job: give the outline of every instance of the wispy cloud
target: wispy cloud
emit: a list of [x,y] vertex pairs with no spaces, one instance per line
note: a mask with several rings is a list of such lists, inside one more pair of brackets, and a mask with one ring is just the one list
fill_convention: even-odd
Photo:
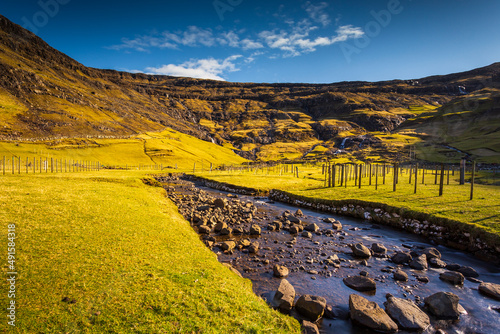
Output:
[[309,0],[305,5],[304,7],[309,16],[314,22],[319,23],[324,27],[328,26],[331,22],[329,15],[325,12],[325,10],[328,6],[327,2],[323,2],[317,5],[312,4]]
[[[327,2],[313,3],[309,1],[303,5],[304,14],[302,18],[291,19],[284,14],[285,6],[280,6],[280,11],[273,16],[279,20],[284,28],[257,31],[250,33],[243,30],[229,30],[223,31],[219,29],[202,28],[195,26],[189,26],[183,31],[173,31],[155,32],[148,35],[137,36],[132,39],[123,38],[121,44],[113,45],[108,49],[147,52],[155,48],[182,49],[188,47],[207,47],[211,48],[221,47],[239,49],[238,53],[265,51],[269,57],[294,57],[313,52],[319,48],[328,46],[351,39],[363,37],[364,33],[362,28],[351,25],[341,25],[334,30],[331,26],[332,21],[326,10],[329,6]],[[185,63],[180,65],[167,65],[169,70],[192,71],[201,69],[190,65],[194,65]],[[255,61],[255,55],[247,56],[246,63]],[[212,77],[221,77],[212,71]]]
[[262,31],[259,35],[266,43],[269,48],[283,50],[285,57],[296,56],[306,53],[316,51],[317,47],[327,46],[350,39],[363,37],[364,33],[362,29],[351,25],[339,27],[336,31],[336,35],[332,36],[321,36],[313,38],[309,38],[311,29],[307,30],[298,28],[290,32],[282,30],[280,31],[275,30],[271,31]]
[[242,57],[242,55],[234,55],[222,60],[212,58],[202,59],[192,59],[179,65],[172,64],[164,65],[160,67],[149,67],[145,69],[148,74],[166,75],[182,77],[188,77],[204,79],[208,79],[224,81],[225,79],[221,76],[225,73],[239,71],[239,69],[235,63],[236,60]]

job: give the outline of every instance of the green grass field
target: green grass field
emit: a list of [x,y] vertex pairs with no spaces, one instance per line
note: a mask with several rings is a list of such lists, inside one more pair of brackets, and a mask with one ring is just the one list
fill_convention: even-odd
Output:
[[[215,255],[203,245],[198,236],[190,226],[178,213],[176,208],[167,198],[163,189],[144,185],[140,180],[145,172],[123,171],[101,171],[84,173],[28,175],[8,175],[0,177],[0,218],[3,230],[0,247],[7,250],[7,225],[16,223],[16,269],[18,273],[16,297],[17,312],[16,333],[298,333],[300,329],[297,321],[272,310],[252,292],[252,282],[237,276],[218,263]],[[7,305],[7,284],[2,284],[1,305]],[[0,331],[7,331],[5,318],[0,325]],[[6,278],[7,266],[3,261],[2,274]],[[70,303],[63,301],[65,297],[76,302]]]
[[209,166],[210,163],[221,164],[242,163],[246,160],[237,155],[229,148],[219,146],[176,131],[168,129],[158,133],[147,133],[124,139],[63,139],[46,142],[0,142],[0,160],[4,157],[11,160],[12,156],[20,157],[23,165],[28,157],[31,162],[33,158],[48,158],[99,162],[105,166],[118,166],[161,165],[167,167],[192,168],[194,164]]
[[361,190],[354,185],[354,179],[348,181],[348,187],[326,188],[320,166],[299,167],[299,178],[294,177],[292,173],[284,174],[280,176],[278,167],[268,173],[266,169],[255,172],[244,171],[203,173],[195,174],[213,180],[241,186],[250,186],[260,190],[281,189],[299,195],[313,198],[333,200],[360,200],[404,208],[433,215],[437,217],[446,218],[477,226],[487,231],[500,235],[500,187],[476,184],[474,188],[474,199],[470,202],[470,184],[458,185],[458,173],[450,177],[450,185],[446,185],[447,181],[445,177],[444,195],[439,198],[439,185],[434,185],[435,177],[429,169],[426,173],[425,184],[422,184],[422,175],[419,174],[417,189],[417,194],[414,194],[414,178],[412,184],[409,184],[409,174],[405,174],[400,177],[396,192],[393,192],[392,179],[392,173],[386,177],[386,184],[382,186],[382,179],[380,175],[378,190],[375,190],[375,176],[372,177],[372,185],[369,187],[369,177],[363,177]]

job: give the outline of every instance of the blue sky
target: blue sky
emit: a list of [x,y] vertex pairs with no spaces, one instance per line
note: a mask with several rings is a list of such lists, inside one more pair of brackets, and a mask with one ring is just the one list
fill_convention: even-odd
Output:
[[222,0],[186,1],[44,0],[37,1],[17,0],[0,2],[0,13],[16,23],[27,27],[54,47],[87,66],[126,71],[207,78],[237,82],[295,82],[324,83],[361,80],[372,81],[395,79],[409,79],[468,70],[500,61],[500,0],[424,0],[300,1]]

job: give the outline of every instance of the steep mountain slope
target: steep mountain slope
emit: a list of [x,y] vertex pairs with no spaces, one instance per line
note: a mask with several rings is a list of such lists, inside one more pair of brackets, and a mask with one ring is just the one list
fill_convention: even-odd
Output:
[[[444,105],[458,96],[490,87],[500,72],[500,64],[462,73],[405,81],[397,80],[373,83],[365,82],[346,82],[320,85],[304,84],[272,84],[234,83],[206,80],[137,74],[88,68],[49,46],[38,37],[0,16],[0,120],[0,140],[78,137],[125,137],[148,131],[160,131],[168,127],[200,138],[235,148],[242,156],[264,160],[291,158],[323,157],[344,151],[359,157],[366,155],[362,148],[369,148],[373,157],[396,158],[402,149],[384,134],[396,131],[406,120],[416,118],[422,113],[434,112],[438,106]],[[412,144],[416,137],[402,139],[401,145]]]

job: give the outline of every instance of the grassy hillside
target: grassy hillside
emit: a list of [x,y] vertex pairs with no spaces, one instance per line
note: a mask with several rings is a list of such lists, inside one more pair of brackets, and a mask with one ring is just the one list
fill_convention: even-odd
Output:
[[217,164],[238,164],[246,161],[236,154],[229,148],[219,146],[170,129],[156,133],[146,133],[128,138],[120,139],[59,139],[46,142],[42,141],[33,143],[29,142],[0,142],[0,158],[4,156],[8,159],[16,155],[23,159],[36,157],[92,161],[99,161],[103,166],[127,165],[132,166],[157,164],[166,167],[192,168],[194,163],[207,167],[210,163]]
[[[253,294],[250,281],[237,276],[218,263],[213,253],[205,247],[191,227],[178,213],[174,205],[166,199],[164,189],[145,186],[139,179],[143,174],[136,172],[101,171],[97,173],[62,175],[21,175],[0,177],[0,218],[5,228],[9,224],[16,224],[16,265],[18,273],[16,300],[18,306],[15,333],[297,333],[301,331],[297,321],[272,310],[259,298]],[[0,299],[1,305],[7,305],[6,285],[4,283]],[[0,246],[6,250],[7,238],[1,238]],[[6,277],[7,266],[2,266],[3,277]],[[0,326],[2,332],[7,326],[4,320]]]
[[500,162],[500,89],[487,88],[454,100],[434,112],[423,113],[405,123],[399,133],[413,136],[418,138],[417,148],[419,158],[432,161],[457,161],[466,154],[477,161],[496,163]]

